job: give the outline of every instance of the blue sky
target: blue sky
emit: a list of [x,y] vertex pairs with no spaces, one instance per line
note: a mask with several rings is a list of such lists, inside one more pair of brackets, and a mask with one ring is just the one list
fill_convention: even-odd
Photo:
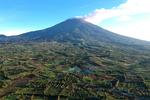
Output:
[[[54,25],[69,18],[76,17],[74,16],[79,16],[90,22],[94,24],[96,24],[111,31],[124,35],[133,37],[146,40],[150,40],[150,31],[148,27],[137,30],[136,26],[137,27],[141,27],[137,24],[148,24],[150,20],[150,13],[148,9],[147,11],[149,5],[144,6],[150,1],[150,0],[0,0],[0,34],[10,35],[14,35],[19,34],[30,31],[37,30],[49,27]],[[135,27],[136,31],[133,30]],[[143,33],[144,29],[146,31]],[[143,10],[138,10],[141,9]]]

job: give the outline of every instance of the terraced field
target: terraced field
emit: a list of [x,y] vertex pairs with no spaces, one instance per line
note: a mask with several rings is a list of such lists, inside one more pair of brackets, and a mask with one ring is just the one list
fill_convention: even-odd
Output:
[[48,42],[37,43],[31,42],[33,43],[26,43],[20,44],[18,43],[0,44],[0,96],[1,100],[43,100],[56,99],[65,100],[67,99],[72,100],[76,99],[80,100],[109,100],[132,99],[147,100],[144,98],[150,98],[150,78],[148,73],[150,64],[149,60],[150,54],[148,51],[142,53],[142,51],[135,51],[139,53],[133,54],[134,50],[132,51],[121,51],[126,48],[120,48],[114,47],[110,48],[106,46],[98,45],[72,44],[68,43]]

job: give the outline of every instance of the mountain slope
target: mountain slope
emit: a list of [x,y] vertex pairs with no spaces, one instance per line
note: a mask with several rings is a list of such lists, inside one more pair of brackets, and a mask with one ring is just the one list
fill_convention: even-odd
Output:
[[6,37],[5,35],[0,35],[0,41],[5,41]]
[[[22,34],[17,36],[7,37],[7,40],[5,36],[4,39],[4,40],[11,41],[26,41],[24,42],[33,41],[59,41],[63,42],[67,41],[72,42],[101,42],[115,44],[132,45],[149,45],[150,43],[148,42],[143,41],[136,39],[123,36],[119,35],[104,29],[100,27],[85,21],[81,19],[73,18],[71,19],[69,19],[54,26],[46,29],[35,31],[30,32]],[[0,37],[1,41],[3,40]]]

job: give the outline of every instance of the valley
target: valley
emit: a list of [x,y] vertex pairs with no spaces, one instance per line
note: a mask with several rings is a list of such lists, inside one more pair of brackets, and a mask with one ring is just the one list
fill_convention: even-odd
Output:
[[0,79],[0,98],[3,100],[21,100],[19,99],[28,100],[41,100],[58,99],[63,100],[67,99],[72,100],[76,99],[80,100],[109,100],[132,99],[136,99],[143,100],[140,98],[149,98],[150,94],[150,78],[149,69],[150,61],[149,63],[150,52],[146,51],[146,49],[144,53],[139,50],[119,48],[118,46],[113,47],[100,45],[83,44],[81,43],[74,44],[67,42],[62,43],[56,42],[32,42],[28,43],[6,43],[0,44],[0,72],[1,70]]

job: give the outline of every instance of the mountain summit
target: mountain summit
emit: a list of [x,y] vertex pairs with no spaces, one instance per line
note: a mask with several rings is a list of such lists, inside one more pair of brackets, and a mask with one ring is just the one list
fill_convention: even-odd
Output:
[[129,45],[150,44],[147,42],[136,39],[127,37],[111,32],[100,27],[91,23],[85,21],[85,20],[78,18],[72,18],[70,19],[69,19],[53,26],[52,27],[41,30],[35,31],[30,32],[22,34],[17,36],[3,37],[0,38],[0,41],[9,41],[13,42],[13,41],[17,42],[19,41],[23,42],[36,41],[50,41],[67,42],[99,42],[115,43]]

